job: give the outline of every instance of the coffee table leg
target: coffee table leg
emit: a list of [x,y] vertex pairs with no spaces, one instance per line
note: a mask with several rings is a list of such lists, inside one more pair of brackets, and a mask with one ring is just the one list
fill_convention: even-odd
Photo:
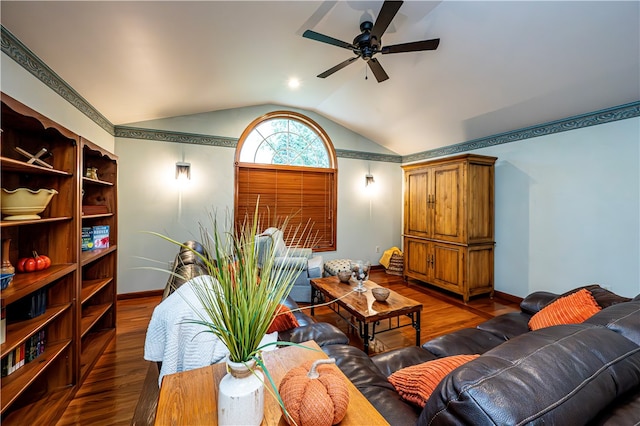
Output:
[[421,336],[421,316],[419,311],[417,312],[412,313],[414,314],[416,318],[414,322],[414,326],[416,333],[416,346],[420,346]]
[[369,324],[365,322],[363,325],[363,331],[362,335],[363,341],[363,347],[365,354],[369,355]]
[[316,288],[312,286],[311,289],[312,292],[311,297],[311,308],[310,310],[311,316],[314,316],[315,308],[316,301],[318,297],[318,292],[319,292]]

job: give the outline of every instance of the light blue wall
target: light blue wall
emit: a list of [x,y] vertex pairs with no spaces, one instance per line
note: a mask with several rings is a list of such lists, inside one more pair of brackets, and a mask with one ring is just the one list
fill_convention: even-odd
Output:
[[[126,293],[163,288],[168,277],[166,273],[145,269],[155,264],[147,259],[158,261],[155,266],[166,269],[169,261],[173,260],[177,248],[143,231],[153,231],[166,234],[180,242],[199,237],[199,223],[209,226],[208,212],[218,211],[222,220],[227,210],[232,211],[234,204],[234,164],[235,148],[143,140],[117,137],[116,152],[119,156],[120,181],[126,183],[119,186],[119,293]],[[337,258],[353,258],[369,260],[374,264],[378,263],[382,251],[401,244],[402,220],[402,171],[398,163],[338,158],[338,192],[337,251],[320,253],[325,260]],[[287,108],[271,105],[265,105],[131,124],[131,127],[238,138],[252,121],[268,112]],[[388,150],[315,113],[298,109],[293,110],[307,115],[323,127],[337,149],[371,152],[387,154]],[[176,161],[191,162],[192,178],[186,187],[178,187],[174,177]],[[374,191],[364,191],[365,176],[370,170],[376,181]]]
[[578,286],[594,283],[609,287],[619,295],[634,296],[640,292],[640,117],[539,137],[479,150],[475,153],[499,157],[496,166],[496,219],[495,286],[497,290],[523,297],[534,290],[562,292]]

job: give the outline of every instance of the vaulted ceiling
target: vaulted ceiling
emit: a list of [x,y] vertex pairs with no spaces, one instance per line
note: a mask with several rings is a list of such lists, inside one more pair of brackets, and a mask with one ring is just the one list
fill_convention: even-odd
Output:
[[[640,100],[640,3],[636,1],[480,1],[404,2],[383,37],[383,46],[440,37],[440,46],[434,51],[376,56],[391,78],[379,84],[361,58],[324,80],[315,76],[354,55],[351,51],[301,37],[307,28],[351,44],[362,20],[376,18],[383,1],[119,1],[42,1],[1,1],[1,23],[113,124],[120,125],[146,120],[262,104],[277,104],[314,111],[402,155],[420,152]],[[288,89],[287,81],[294,76],[302,82],[296,90]]]

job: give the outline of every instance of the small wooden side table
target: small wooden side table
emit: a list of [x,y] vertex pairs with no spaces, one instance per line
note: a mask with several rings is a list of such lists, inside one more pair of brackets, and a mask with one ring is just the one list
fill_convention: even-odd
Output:
[[[155,421],[155,425],[217,425],[217,415],[218,384],[226,373],[225,362],[209,366],[165,376],[162,382]],[[286,372],[308,360],[327,358],[327,356],[313,340],[302,344],[308,348],[291,346],[264,353],[264,362],[278,387]],[[350,401],[347,413],[340,425],[372,425],[389,425],[382,416],[345,376],[350,392]],[[287,425],[279,405],[273,395],[265,387],[265,409],[262,425]]]

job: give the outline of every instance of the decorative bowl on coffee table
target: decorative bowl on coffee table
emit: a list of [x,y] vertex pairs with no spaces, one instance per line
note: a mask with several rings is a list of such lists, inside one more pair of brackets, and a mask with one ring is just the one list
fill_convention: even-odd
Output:
[[337,272],[337,275],[341,283],[348,283],[350,280],[352,276],[352,272],[349,270],[342,270]]
[[377,287],[371,290],[374,297],[378,302],[385,302],[389,296],[390,292],[389,288]]

